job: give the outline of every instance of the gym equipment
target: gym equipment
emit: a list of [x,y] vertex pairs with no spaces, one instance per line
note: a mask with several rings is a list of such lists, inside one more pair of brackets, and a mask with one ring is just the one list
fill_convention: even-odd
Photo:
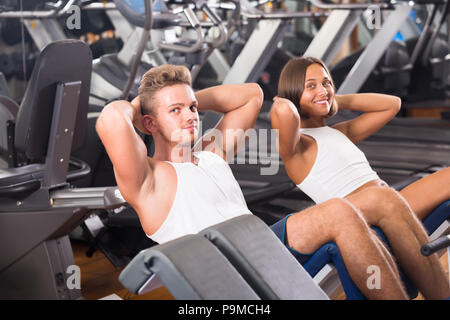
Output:
[[[192,27],[195,31],[196,40],[182,40],[176,39],[176,43],[155,39],[145,44],[149,53],[144,54],[144,42],[141,34],[143,26],[144,14],[141,1],[130,3],[119,0],[115,0],[116,7],[131,27],[132,32],[126,39],[120,52],[102,56],[99,60],[94,62],[94,69],[91,92],[91,104],[102,106],[107,102],[120,97],[130,99],[136,97],[139,81],[144,73],[154,65],[160,65],[166,63],[187,65],[191,70],[192,79],[194,80],[214,48],[223,46],[227,39],[227,31],[220,18],[209,8],[207,3],[202,1],[192,1],[194,9],[185,4],[170,11],[162,0],[158,2],[158,9],[153,12],[151,26],[153,34],[162,37],[162,33],[171,37],[175,36],[174,27]],[[204,24],[200,23],[193,9],[201,11],[211,20],[213,26],[218,28],[219,34],[208,43],[203,33]],[[129,73],[130,66],[132,61],[141,65],[137,68],[136,76],[132,77]],[[127,97],[120,93],[128,81],[133,81]],[[117,22],[115,18],[112,22],[116,25],[116,29],[122,27],[124,22]],[[187,21],[187,25],[181,21],[180,14],[184,15]],[[137,38],[141,38],[140,47],[136,47]],[[117,18],[117,14],[112,17]]]
[[233,267],[209,241],[197,235],[187,235],[158,246],[153,247],[139,253],[121,273],[119,277],[120,282],[131,292],[138,294],[145,293],[145,288],[148,284],[149,279],[153,279],[155,274],[176,299],[187,299],[191,300],[204,299],[214,300],[219,299],[259,299],[256,294]]
[[448,235],[437,239],[421,247],[421,252],[424,256],[428,256],[442,249],[450,246],[450,235]]
[[3,73],[1,71],[0,73],[0,95],[3,96],[10,97],[10,95],[7,82],[6,83],[6,79]]
[[448,79],[450,70],[450,49],[448,45],[448,40],[440,32],[449,12],[449,1],[445,1],[442,7],[441,16],[438,23],[433,26],[433,23],[437,14],[439,5],[437,4],[432,5],[432,11],[429,15],[422,31],[416,42],[410,40],[409,46],[411,49],[411,62],[414,66],[411,76],[412,78],[409,97],[407,97],[407,101],[428,100],[431,96],[434,99],[446,99],[449,95],[449,88],[450,84]]
[[[410,61],[409,55],[405,44],[397,41],[392,41],[389,45],[372,72],[371,76],[365,81],[359,92],[376,92],[395,95],[403,98],[408,95],[408,87],[410,84],[410,74],[413,67]],[[330,70],[336,87],[339,88],[351,68],[356,62],[364,50],[363,48],[341,60]]]
[[[420,41],[418,41],[410,59],[409,54],[402,45],[391,42],[396,32],[409,16],[412,7],[405,4],[401,5],[397,4],[395,11],[388,16],[382,28],[378,30],[372,40],[361,53],[354,54],[349,60],[337,65],[338,69],[343,65],[354,63],[348,75],[339,87],[338,94],[358,92],[366,81],[366,87],[372,83],[368,78],[377,63],[379,67],[375,69],[381,79],[387,77],[381,87],[385,89],[398,89],[392,93],[403,95],[406,100],[420,91],[410,87],[419,85],[417,77],[408,83],[407,77],[409,73],[416,74],[416,66],[418,61],[427,60],[427,77],[421,70],[420,74],[431,82],[435,82],[438,87],[444,90],[447,79],[446,72],[448,62],[445,57],[446,48],[438,41],[433,41],[436,37],[424,47],[423,39],[427,37],[427,29],[422,33]],[[420,141],[428,144],[431,142],[448,144],[450,132],[444,126],[448,126],[448,122],[443,120],[427,120],[395,118],[378,133],[374,134],[370,140],[387,137],[387,129],[392,140],[402,141],[409,140]],[[347,120],[355,117],[356,113],[346,110],[338,115],[333,121]],[[409,93],[405,96],[408,84],[414,94]],[[433,73],[430,60],[437,64]],[[435,59],[430,59],[429,52],[434,52]],[[404,128],[409,125],[415,128]],[[358,59],[353,61],[358,54]],[[372,85],[370,90],[374,91]],[[384,55],[383,60],[379,60]],[[421,87],[430,87],[426,85]],[[419,60],[419,52],[421,55]]]
[[[91,96],[90,103],[98,105],[102,107],[109,101],[120,98],[125,99],[134,98],[137,94],[138,82],[136,82],[136,78],[140,79],[145,72],[152,67],[152,65],[141,61],[145,47],[149,38],[150,31],[154,21],[152,10],[152,5],[146,1],[141,2],[137,8],[137,3],[127,3],[120,1],[115,1],[116,7],[125,18],[139,28],[135,29],[130,37],[124,44],[120,52],[104,55],[94,62],[91,86]],[[145,10],[141,13],[137,14],[136,10],[142,10],[145,4]]]
[[[72,189],[69,182],[89,172],[89,168],[83,162],[70,159],[71,150],[82,145],[85,132],[90,76],[92,62],[91,53],[87,45],[80,41],[72,40],[63,40],[51,44],[44,48],[38,58],[25,94],[15,120],[13,152],[21,155],[27,160],[27,164],[0,170],[0,252],[0,298],[5,299],[79,299],[81,295],[79,286],[70,286],[71,267],[74,263],[72,249],[67,235],[89,215],[91,210],[99,208],[115,208],[124,204],[123,199],[116,199],[115,188],[102,188]],[[77,168],[68,173],[69,164]],[[66,63],[67,56],[72,56],[70,64]]]
[[127,267],[120,274],[119,279],[124,286],[133,293],[142,294],[154,287],[153,283],[159,279],[168,289],[176,299],[316,299],[328,299],[321,289],[316,285],[268,227],[254,215],[246,215],[238,217],[208,228],[196,235],[188,235],[146,250],[137,255]]
[[15,101],[10,98],[8,86],[4,75],[0,71],[0,126],[2,133],[0,140],[0,169],[3,168],[12,167],[14,160],[11,154],[7,153],[9,149],[8,144],[9,139],[8,138],[12,133],[13,128],[9,121],[14,120],[18,111],[18,107]]
[[[379,92],[397,95],[405,101],[401,114],[406,115],[407,109],[413,105],[408,102],[430,100],[445,99],[447,88],[450,51],[442,34],[438,35],[449,4],[445,2],[439,24],[433,28],[432,24],[440,4],[431,4],[433,11],[428,16],[423,30],[420,35],[417,27],[404,28],[412,23],[410,17],[406,20],[401,31],[406,29],[405,33],[409,34],[405,44],[396,39],[389,44],[373,70],[365,80],[360,80],[355,73],[351,82],[360,85],[359,92]],[[339,88],[350,70],[360,58],[366,48],[362,48],[343,59],[330,69],[336,85]],[[445,124],[445,121],[422,121],[416,120],[412,122],[408,120],[398,119],[398,123],[427,126],[436,126]],[[371,47],[379,50],[384,47]],[[372,61],[372,56],[367,59]]]
[[319,288],[296,261],[267,225],[254,215],[243,215],[213,226],[199,233],[212,242],[229,260],[262,299],[281,299],[320,300],[329,298]]

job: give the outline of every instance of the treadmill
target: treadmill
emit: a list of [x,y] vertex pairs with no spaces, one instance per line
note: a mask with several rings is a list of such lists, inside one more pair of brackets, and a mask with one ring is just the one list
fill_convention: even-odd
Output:
[[[337,93],[342,94],[358,92],[387,49],[393,44],[391,41],[396,33],[408,18],[411,10],[410,5],[399,3],[386,20],[384,25],[376,34],[357,60],[347,76],[340,86]],[[408,142],[421,143],[426,147],[433,143],[437,146],[450,144],[450,122],[446,120],[432,119],[416,119],[396,117],[388,124],[370,137],[367,141],[376,140],[386,142],[401,142],[401,148],[405,147]],[[441,71],[448,74],[448,70],[450,63],[450,54],[440,58],[430,59],[431,49],[444,20],[441,18],[437,26],[432,33],[429,29],[437,9],[437,4],[433,4],[434,8],[417,43],[414,48],[410,61],[410,70],[419,60],[428,66],[436,77],[446,78],[444,74],[440,74]],[[330,123],[348,120],[356,116],[356,112],[346,110],[331,119]],[[405,70],[386,70],[387,77],[391,77],[389,81],[401,82],[400,74]],[[445,17],[448,10],[448,1],[445,0],[441,16]],[[314,51],[307,51],[307,55],[314,55]],[[439,157],[439,161],[445,158]],[[432,39],[426,41],[428,37]]]

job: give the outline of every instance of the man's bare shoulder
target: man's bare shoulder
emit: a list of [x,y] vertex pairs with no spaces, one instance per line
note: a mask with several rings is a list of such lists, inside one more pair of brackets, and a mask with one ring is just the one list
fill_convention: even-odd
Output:
[[[142,189],[139,196],[132,205],[138,213],[142,225],[145,232],[150,235],[156,231],[166,218],[173,204],[177,190],[177,176],[174,167],[166,161],[156,160],[148,157],[147,160],[152,168],[153,175],[152,179],[147,179],[142,186]],[[147,181],[151,181],[151,186],[146,185]]]
[[165,192],[170,191],[167,189],[171,189],[172,185],[176,187],[177,177],[175,169],[168,161],[164,161],[155,159],[147,156],[148,163],[152,170],[152,185],[149,191],[152,195],[157,194],[162,191]]

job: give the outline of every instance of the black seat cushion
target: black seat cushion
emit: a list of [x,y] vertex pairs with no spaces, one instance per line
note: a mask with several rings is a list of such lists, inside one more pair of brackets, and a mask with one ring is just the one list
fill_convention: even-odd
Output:
[[25,154],[28,159],[32,160],[44,158],[46,154],[55,98],[56,88],[58,83],[66,82],[81,81],[81,88],[78,105],[78,110],[72,146],[72,151],[83,144],[86,129],[88,104],[92,63],[92,55],[88,45],[78,40],[61,40],[52,43],[45,47],[38,58],[16,118],[15,137],[15,147],[17,151]]

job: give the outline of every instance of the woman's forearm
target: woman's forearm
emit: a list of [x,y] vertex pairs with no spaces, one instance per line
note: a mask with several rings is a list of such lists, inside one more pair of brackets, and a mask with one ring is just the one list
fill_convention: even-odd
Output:
[[293,103],[287,99],[275,98],[270,112],[271,124],[273,129],[278,130],[279,142],[279,155],[286,156],[292,155],[295,151],[295,146],[300,137],[299,131],[301,122],[300,116]]
[[336,95],[336,99],[339,107],[339,109],[345,109],[366,112],[372,112],[389,111],[398,112],[401,106],[401,99],[395,96],[382,94],[372,93],[361,93],[359,94]]

